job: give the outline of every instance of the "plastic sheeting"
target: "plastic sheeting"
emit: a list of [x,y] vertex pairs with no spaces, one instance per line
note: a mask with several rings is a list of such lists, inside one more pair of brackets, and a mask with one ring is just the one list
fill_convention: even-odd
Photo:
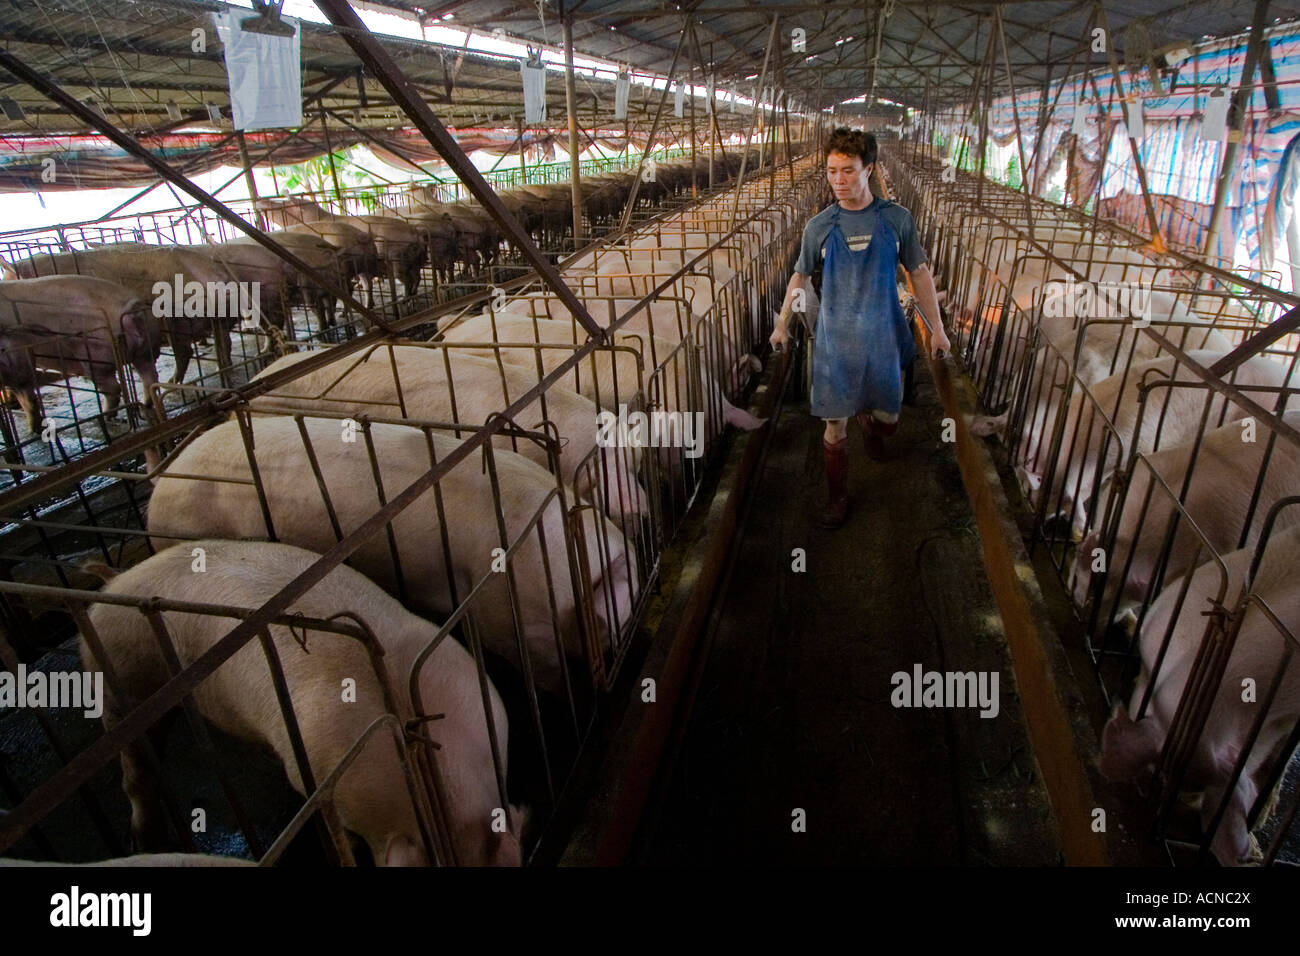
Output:
[[300,55],[301,31],[297,21],[286,17],[281,21],[295,29],[292,37],[274,36],[244,31],[239,22],[248,16],[244,10],[212,14],[222,43],[228,78],[233,123],[237,130],[253,130],[301,127],[303,122]]
[[620,71],[617,76],[616,86],[614,119],[626,119],[628,112],[628,101],[630,89],[630,81],[629,74],[625,71]]
[[525,122],[529,124],[546,122],[546,102],[545,81],[546,71],[539,56],[531,56],[527,59],[520,62],[520,66],[522,78],[525,109]]

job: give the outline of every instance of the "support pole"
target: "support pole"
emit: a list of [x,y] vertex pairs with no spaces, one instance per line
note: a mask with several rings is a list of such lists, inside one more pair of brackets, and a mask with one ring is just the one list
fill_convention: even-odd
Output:
[[[737,216],[740,196],[743,185],[749,151],[752,142],[758,110],[755,110],[750,123],[738,176],[737,181],[733,189],[733,198],[729,229],[734,228]],[[761,89],[766,77],[777,34],[778,17],[773,15],[766,51],[759,78],[759,88]]]
[[[708,107],[710,134],[708,189],[712,191],[715,184],[715,153],[721,149],[725,159],[725,150],[722,146],[716,115],[716,86],[713,97],[709,100]],[[700,46],[694,28],[694,21],[689,21],[690,36],[697,63],[703,63]],[[709,71],[711,76],[713,70],[712,47],[710,43]]]
[[565,51],[565,89],[568,118],[573,238],[573,248],[575,252],[582,244],[582,197],[581,193],[579,147],[573,49],[572,14],[567,14],[563,20],[563,31]]
[[526,148],[524,138],[524,130],[523,117],[517,119],[519,146],[519,166],[520,172],[519,181],[519,185],[524,185],[526,181]]
[[334,156],[324,107],[322,105],[319,111],[326,147],[326,153],[337,200],[342,208],[343,199]]
[[695,97],[693,91],[694,85],[693,68],[687,85],[690,89],[690,105],[689,122],[692,172],[691,177],[691,191],[693,199],[698,197],[697,172],[697,161],[696,140],[697,136],[695,114]]
[[995,34],[992,22],[990,22],[990,32],[985,59],[985,70],[981,77],[984,82],[986,92],[981,113],[978,171],[976,197],[977,205],[982,205],[983,183],[986,175],[987,155],[988,116],[992,101],[992,87]]
[[245,178],[254,211],[256,223],[259,229],[266,230],[265,218],[259,207],[259,198],[250,160],[247,149],[244,135],[242,130],[236,132],[236,139]]
[[995,9],[995,17],[1003,55],[1014,121],[1021,174],[1021,188],[1024,194],[1027,220],[1031,234],[1034,229],[1034,221],[1032,209],[1032,203],[1028,186],[1028,174],[1019,118],[1016,94],[1004,29],[1000,3]]

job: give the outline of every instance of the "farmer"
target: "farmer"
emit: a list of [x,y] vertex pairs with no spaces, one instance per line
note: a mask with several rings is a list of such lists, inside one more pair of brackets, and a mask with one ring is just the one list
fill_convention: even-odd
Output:
[[899,301],[896,274],[900,261],[910,277],[937,358],[951,348],[942,326],[933,320],[940,315],[934,284],[909,210],[872,194],[868,185],[877,157],[877,142],[872,134],[841,127],[832,133],[826,147],[826,174],[837,201],[812,218],[804,229],[801,248],[770,343],[779,351],[788,343],[787,322],[810,277],[824,260],[819,317],[814,335],[811,414],[825,420],[823,444],[830,497],[819,523],[829,530],[841,526],[848,516],[847,471],[847,418],[857,415],[868,456],[877,462],[886,459],[883,439],[897,431],[902,395],[902,370],[914,357],[914,340]]

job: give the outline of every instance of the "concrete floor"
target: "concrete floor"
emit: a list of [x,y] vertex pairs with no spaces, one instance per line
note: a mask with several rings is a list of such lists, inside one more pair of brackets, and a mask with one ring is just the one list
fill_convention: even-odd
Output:
[[[807,403],[788,396],[759,475],[699,683],[695,706],[657,805],[642,830],[638,861],[656,865],[703,864],[1053,865],[1059,861],[1059,840],[1027,738],[1001,622],[985,576],[973,521],[951,446],[941,441],[942,411],[923,362],[917,362],[917,405],[904,407],[900,431],[889,443],[894,459],[883,464],[867,460],[857,425],[850,423],[850,520],[841,530],[823,531],[816,522],[826,498],[820,423],[809,416]],[[978,708],[894,708],[892,675],[920,664],[925,670],[998,672],[1000,713],[981,719]],[[806,551],[807,571],[791,570],[796,548]],[[800,808],[806,814],[806,832],[795,832],[794,815]]]

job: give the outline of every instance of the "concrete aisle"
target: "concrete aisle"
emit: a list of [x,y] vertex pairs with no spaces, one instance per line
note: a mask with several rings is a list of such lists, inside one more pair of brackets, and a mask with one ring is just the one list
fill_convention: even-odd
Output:
[[[1028,745],[1009,657],[951,444],[942,442],[942,412],[924,361],[917,361],[917,406],[905,406],[899,433],[889,441],[894,460],[878,464],[867,459],[856,423],[850,423],[850,520],[833,533],[816,525],[826,494],[819,422],[809,417],[807,401],[787,395],[754,495],[696,699],[676,760],[642,832],[637,860],[650,864],[1052,865],[1059,861],[1059,844],[1048,802]],[[925,670],[997,673],[999,713],[982,719],[978,708],[894,708],[892,674]],[[806,551],[806,572],[792,571],[794,550]],[[795,832],[795,810],[806,813],[806,832]]]

